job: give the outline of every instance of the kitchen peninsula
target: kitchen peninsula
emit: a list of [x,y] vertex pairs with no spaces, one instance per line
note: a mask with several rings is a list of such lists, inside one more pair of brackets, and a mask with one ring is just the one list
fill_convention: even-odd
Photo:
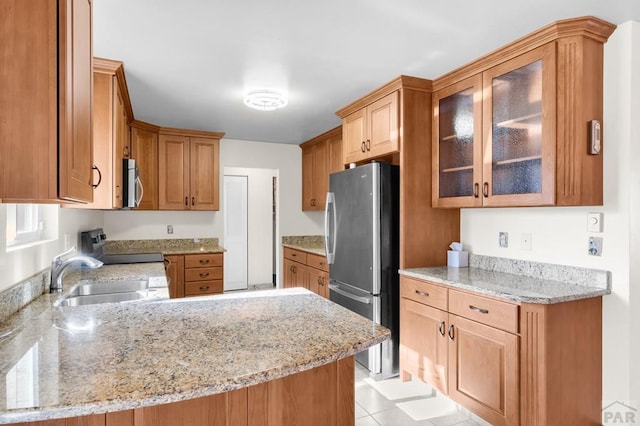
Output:
[[[303,289],[285,289],[183,299],[59,308],[54,305],[60,296],[45,294],[0,325],[0,335],[11,333],[0,340],[0,370],[7,383],[0,395],[0,424],[31,422],[50,425],[81,424],[118,426],[202,424],[265,425],[307,424],[311,425],[354,424],[354,354],[388,338],[390,331]],[[17,373],[26,366],[27,373]]]

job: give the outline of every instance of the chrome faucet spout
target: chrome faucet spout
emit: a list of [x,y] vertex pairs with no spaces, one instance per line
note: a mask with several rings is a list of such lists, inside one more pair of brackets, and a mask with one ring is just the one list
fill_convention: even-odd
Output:
[[64,259],[65,256],[75,252],[75,247],[72,248],[54,257],[51,266],[51,271],[50,292],[60,292],[63,290],[62,279],[64,273],[70,266],[75,264],[84,265],[94,269],[101,267],[103,262],[91,257],[84,255],[79,255]]

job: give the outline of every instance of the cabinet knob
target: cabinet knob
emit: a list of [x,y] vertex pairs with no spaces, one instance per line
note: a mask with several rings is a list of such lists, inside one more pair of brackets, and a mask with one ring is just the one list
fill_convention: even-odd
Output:
[[478,198],[479,196],[479,185],[478,183],[474,183],[474,187],[473,192],[474,198]]
[[361,148],[361,150],[363,153],[366,152],[366,146],[365,141],[362,141]]
[[446,332],[445,331],[445,326],[446,328],[445,321],[441,321],[438,328],[440,334],[444,337]]
[[484,182],[483,185],[483,196],[486,198],[488,198],[489,194],[489,186],[488,182]]

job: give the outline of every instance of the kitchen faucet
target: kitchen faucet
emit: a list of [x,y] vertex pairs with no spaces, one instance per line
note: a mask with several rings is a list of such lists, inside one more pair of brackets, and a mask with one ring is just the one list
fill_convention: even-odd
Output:
[[51,271],[50,292],[60,292],[63,290],[62,277],[67,268],[73,264],[79,264],[88,266],[92,269],[98,268],[102,266],[103,262],[91,257],[83,255],[79,255],[64,259],[64,257],[75,252],[75,246],[68,250],[54,257],[51,266]]

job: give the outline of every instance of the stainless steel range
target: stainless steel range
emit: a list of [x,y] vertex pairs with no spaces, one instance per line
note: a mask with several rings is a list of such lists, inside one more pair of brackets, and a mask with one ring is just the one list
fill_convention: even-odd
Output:
[[123,264],[138,263],[163,262],[163,255],[159,252],[135,253],[114,253],[104,254],[104,247],[107,237],[102,228],[99,228],[87,231],[80,232],[81,248],[82,253],[94,258],[101,260],[105,264]]

